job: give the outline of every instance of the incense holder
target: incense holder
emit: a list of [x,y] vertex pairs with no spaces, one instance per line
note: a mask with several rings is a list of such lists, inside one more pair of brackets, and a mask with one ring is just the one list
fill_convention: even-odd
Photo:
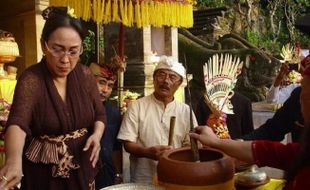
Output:
[[191,150],[188,146],[187,148],[181,148],[168,151],[160,158],[157,169],[157,180],[159,185],[164,187],[168,190],[180,190],[178,189],[187,190],[214,190],[218,189],[225,190],[234,190],[234,164],[232,159],[223,153],[219,151],[214,149],[204,148],[199,149],[200,158],[200,162],[193,162],[192,154]]

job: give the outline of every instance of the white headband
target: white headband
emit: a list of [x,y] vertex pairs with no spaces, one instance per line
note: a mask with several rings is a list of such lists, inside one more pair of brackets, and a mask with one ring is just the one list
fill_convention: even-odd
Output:
[[173,71],[180,75],[183,79],[186,78],[186,73],[185,69],[182,64],[176,61],[175,60],[173,57],[161,56],[157,66],[156,67],[154,71],[154,72],[160,69],[165,69]]

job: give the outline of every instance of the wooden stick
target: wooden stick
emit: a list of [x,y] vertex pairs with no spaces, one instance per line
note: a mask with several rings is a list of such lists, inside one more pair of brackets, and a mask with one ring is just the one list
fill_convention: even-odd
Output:
[[[190,88],[189,82],[187,74],[187,63],[185,53],[184,55],[184,59],[186,71],[186,76],[187,88],[189,99],[190,115],[190,132],[194,132],[193,116],[192,105],[191,97]],[[199,150],[198,147],[197,140],[193,138],[190,138],[191,145],[191,149],[193,156],[193,161],[196,162],[200,162]]]
[[168,146],[171,146],[173,142],[174,129],[175,125],[175,121],[176,117],[175,116],[171,116],[170,121],[169,136]]

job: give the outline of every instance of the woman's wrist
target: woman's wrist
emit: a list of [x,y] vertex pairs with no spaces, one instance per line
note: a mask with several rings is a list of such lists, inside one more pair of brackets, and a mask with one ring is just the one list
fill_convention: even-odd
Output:
[[95,124],[94,128],[94,132],[93,135],[98,136],[100,138],[101,138],[104,132],[105,127],[104,123],[100,121],[96,121]]

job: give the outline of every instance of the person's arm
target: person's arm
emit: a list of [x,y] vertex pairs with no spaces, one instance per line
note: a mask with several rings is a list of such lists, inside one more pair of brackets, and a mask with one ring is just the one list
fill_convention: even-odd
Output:
[[252,152],[252,142],[250,141],[239,141],[228,139],[220,139],[215,135],[210,127],[204,126],[200,126],[195,128],[195,133],[190,133],[190,136],[196,139],[201,142],[204,146],[206,146],[221,150],[222,151],[230,156],[246,162],[251,164],[254,163],[254,160]]
[[245,112],[246,112],[244,117],[242,119],[242,135],[248,134],[249,133],[253,131],[254,129],[253,119],[252,110],[252,105],[250,99],[247,104]]
[[92,166],[95,167],[97,162],[99,159],[100,150],[101,146],[100,145],[100,141],[104,132],[106,120],[106,117],[105,110],[101,103],[99,94],[95,77],[92,74],[88,67],[81,67],[84,69],[83,71],[86,77],[85,80],[87,87],[89,91],[89,96],[92,98],[93,106],[95,113],[95,118],[93,134],[88,138],[85,145],[83,149],[83,151],[87,151],[90,147],[92,147],[90,159],[91,163],[92,161]]
[[266,102],[269,103],[275,103],[279,101],[279,86],[275,87],[276,86],[272,85],[267,93],[266,98]]
[[133,142],[128,141],[124,141],[124,147],[126,151],[138,157],[143,157],[155,160],[158,160],[162,154],[166,151],[171,149],[171,147],[169,146],[160,145],[149,147],[143,147],[143,146]]
[[256,164],[260,166],[267,166],[276,168],[284,170],[288,170],[293,161],[295,157],[293,155],[297,154],[299,150],[299,143],[293,143],[285,145],[279,142],[265,141],[237,141],[229,139],[220,139],[216,137],[216,136],[210,128],[206,126],[200,126],[196,128],[195,133],[190,133],[190,136],[198,140],[205,146],[211,147],[220,150],[226,154],[233,157],[245,162],[252,164]]
[[114,184],[119,184],[123,182],[123,149],[122,144],[121,142],[117,140],[117,135],[120,129],[122,118],[120,113],[118,109],[113,113],[115,113],[114,115],[117,121],[117,125],[115,125],[115,128],[116,132],[114,137],[115,141],[113,147],[113,149],[112,158],[115,171],[114,182]]
[[112,154],[113,163],[115,171],[114,182],[116,184],[122,183],[123,182],[122,167],[122,149],[118,150],[114,150]]
[[270,103],[275,103],[279,101],[279,88],[286,75],[289,73],[289,67],[287,63],[281,65],[280,70],[274,81],[274,82],[267,94],[266,99],[267,102]]
[[284,139],[285,135],[293,130],[296,121],[298,121],[302,114],[301,113],[301,109],[299,100],[300,96],[301,88],[297,87],[292,93],[291,95],[280,109],[276,111],[275,116],[274,114],[273,118],[267,120],[263,125],[256,129],[252,132],[248,134],[243,136],[242,139],[247,140],[263,139],[265,140],[280,141]]
[[21,180],[22,174],[22,156],[24,144],[25,142],[26,134],[19,126],[15,125],[11,125],[7,130],[5,136],[5,150],[6,160],[5,165],[0,171],[0,177],[1,177],[5,176],[7,180],[1,180],[0,183],[0,189],[5,189],[13,187]]
[[282,82],[286,75],[290,72],[289,69],[288,63],[287,62],[283,64],[282,64],[280,68],[280,70],[274,81],[273,86],[276,87],[280,86]]
[[83,151],[87,151],[91,146],[92,148],[92,153],[91,151],[90,161],[92,162],[92,166],[95,168],[96,164],[99,159],[100,149],[100,141],[102,137],[104,130],[105,126],[103,122],[101,121],[96,121],[94,125],[94,131],[92,135],[88,138],[85,145],[83,149]]

